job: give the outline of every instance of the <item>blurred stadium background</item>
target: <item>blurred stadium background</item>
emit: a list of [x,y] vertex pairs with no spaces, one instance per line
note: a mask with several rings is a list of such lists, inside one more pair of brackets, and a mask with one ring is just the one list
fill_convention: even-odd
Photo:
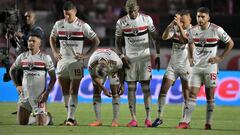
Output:
[[[240,99],[239,95],[240,89],[240,56],[239,52],[240,48],[239,43],[240,45],[240,1],[236,0],[138,0],[140,7],[140,11],[145,13],[151,16],[160,36],[165,28],[173,18],[174,14],[181,9],[187,9],[191,11],[192,15],[192,24],[195,25],[196,21],[195,16],[197,7],[206,6],[211,9],[211,22],[212,22],[223,27],[228,34],[232,37],[235,43],[234,49],[232,51],[219,66],[220,70],[220,74],[218,87],[216,91],[217,104],[222,105],[240,105]],[[92,28],[96,31],[101,40],[101,43],[99,47],[114,47],[115,24],[118,18],[126,14],[124,8],[125,0],[71,0],[77,5],[78,13],[78,17],[90,24]],[[62,10],[62,6],[65,0],[4,0],[0,0],[0,11],[10,11],[17,7],[19,14],[19,25],[21,26],[23,22],[21,18],[26,10],[33,10],[37,13],[36,24],[41,26],[44,30],[45,34],[43,48],[42,46],[42,51],[52,54],[48,40],[50,33],[55,21],[63,18]],[[162,80],[162,76],[170,58],[171,46],[171,41],[164,41],[160,40],[161,50],[161,67],[163,70],[159,73],[154,71],[152,84],[151,85],[151,90],[153,98],[153,102],[157,102],[157,97]],[[1,63],[0,74],[0,101],[17,101],[17,94],[14,87],[11,82],[3,82],[2,77],[5,72],[4,65]],[[90,78],[86,70],[86,75],[82,82],[81,86],[79,89],[79,98],[84,102],[91,102],[93,88],[92,87]],[[172,88],[168,95],[167,102],[170,103],[182,103],[181,88],[181,84],[179,79]],[[62,101],[62,95],[58,84],[57,82],[52,93],[51,93],[49,101]],[[6,47],[6,41],[5,37],[6,29],[3,23],[0,23],[0,48]],[[10,52],[9,56],[12,63],[15,59],[16,55],[14,48],[10,46]],[[204,92],[199,94],[199,104],[204,104]],[[142,94],[140,89],[137,93],[138,94],[139,102],[142,102]],[[123,103],[127,103],[126,91],[122,99]],[[219,45],[219,52],[223,52],[224,45]],[[105,98],[104,102],[110,102],[110,99]],[[152,53],[152,57],[154,57],[156,53]],[[88,41],[84,44],[89,45]]]

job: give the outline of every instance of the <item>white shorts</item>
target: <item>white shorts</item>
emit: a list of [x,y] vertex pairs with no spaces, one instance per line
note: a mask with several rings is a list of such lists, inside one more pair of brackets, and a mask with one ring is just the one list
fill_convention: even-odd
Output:
[[216,87],[217,84],[218,70],[216,66],[212,65],[207,68],[203,69],[204,68],[193,67],[192,69],[192,73],[190,79],[190,86],[195,87],[199,87],[203,84],[205,84],[205,87],[211,88],[212,87]]
[[108,78],[110,82],[110,85],[119,85],[120,84],[120,80],[118,76],[118,73],[116,72],[114,73],[112,73],[108,75],[104,78],[102,78],[100,79],[101,83],[104,83]]
[[145,57],[146,58],[131,60],[129,61],[131,62],[130,69],[125,69],[125,75],[126,73],[125,80],[128,81],[141,81],[150,80],[152,76],[151,73],[152,70],[151,66],[151,62],[150,57]]
[[56,73],[59,79],[60,78],[64,78],[77,79],[81,79],[83,76],[83,63],[79,61],[73,61],[69,60],[69,61],[64,60],[60,60],[57,64]]
[[164,77],[169,79],[173,81],[174,81],[179,77],[186,81],[189,81],[191,72],[191,67],[189,66],[184,67],[186,68],[177,68],[175,69],[169,64],[164,75]]
[[38,103],[38,100],[31,100],[31,101],[28,99],[24,98],[20,96],[18,103],[19,106],[26,109],[31,112],[35,115],[40,114],[47,114],[46,109],[46,103]]

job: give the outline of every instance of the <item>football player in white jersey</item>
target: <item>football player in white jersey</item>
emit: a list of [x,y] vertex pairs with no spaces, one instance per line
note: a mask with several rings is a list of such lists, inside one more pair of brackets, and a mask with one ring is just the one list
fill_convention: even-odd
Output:
[[[23,53],[18,56],[16,60],[13,64],[10,69],[10,75],[16,87],[19,94],[18,108],[17,115],[17,120],[20,125],[24,125],[28,124],[31,112],[36,117],[36,121],[37,125],[48,125],[51,119],[48,114],[46,108],[46,104],[48,96],[53,87],[56,80],[55,70],[54,65],[52,61],[50,56],[42,53],[40,51],[41,40],[39,34],[32,33],[29,37],[28,42],[28,47],[29,51]],[[23,76],[22,85],[19,83],[15,73],[18,69],[22,69],[24,73]],[[47,78],[46,80],[47,70],[50,77],[50,81],[47,88],[46,84]]]
[[[60,83],[63,94],[65,106],[67,111],[67,120],[65,120],[64,124],[69,126],[73,126],[77,125],[75,118],[75,113],[78,103],[78,93],[80,82],[83,76],[83,61],[91,55],[100,43],[99,39],[96,34],[91,28],[88,24],[79,19],[76,15],[77,11],[76,6],[72,2],[68,1],[64,3],[63,7],[64,19],[57,21],[53,27],[50,38],[50,43],[54,57],[58,61],[56,71],[58,78],[59,83]],[[83,52],[83,43],[84,37],[92,41],[92,46],[90,46],[88,51]],[[58,43],[60,46],[60,51],[57,47]]]
[[[190,71],[190,66],[188,58],[188,45],[184,42],[184,38],[181,37],[187,37],[186,33],[187,31],[191,26],[191,19],[190,12],[186,10],[181,11],[175,15],[174,19],[166,28],[163,33],[162,38],[163,40],[167,40],[171,39],[173,41],[172,46],[171,58],[169,62],[168,66],[164,75],[160,91],[158,98],[158,112],[157,119],[152,123],[152,127],[156,127],[161,124],[163,123],[163,115],[164,107],[166,100],[166,95],[169,89],[174,83],[178,77],[181,79],[182,85],[182,92],[184,101],[183,104],[183,108],[187,107],[186,106],[186,101],[188,96],[189,86],[189,80],[191,69]],[[184,111],[183,113],[182,117],[184,115]]]
[[[118,121],[119,115],[120,95],[124,94],[123,93],[123,77],[124,73],[122,69],[122,61],[118,55],[115,51],[115,50],[108,48],[104,48],[100,49],[97,49],[91,56],[89,60],[88,65],[89,72],[93,81],[94,92],[93,97],[93,106],[96,118],[96,121],[90,123],[90,126],[100,126],[102,125],[101,116],[101,92],[103,91],[106,95],[110,97],[112,96],[113,116],[112,122],[111,126],[116,127],[120,126],[119,125]],[[111,94],[103,85],[107,78],[109,79],[110,83]]]
[[[234,43],[230,36],[224,31],[222,27],[216,25],[208,21],[210,20],[209,9],[205,7],[200,7],[197,11],[196,19],[198,24],[192,27],[189,31],[189,39],[190,56],[189,60],[191,65],[195,65],[192,68],[192,73],[190,79],[190,89],[188,103],[187,101],[188,106],[185,111],[184,121],[178,125],[177,128],[185,129],[190,127],[189,123],[190,123],[193,110],[196,105],[196,98],[202,84],[206,85],[205,86],[205,90],[207,103],[206,108],[206,120],[204,129],[208,130],[212,128],[211,126],[212,122],[212,115],[214,108],[214,91],[216,87],[218,70],[218,65],[230,52],[234,45]],[[217,44],[219,40],[226,44],[225,50],[221,54],[217,54]]]
[[[149,86],[151,77],[151,69],[150,48],[149,46],[152,40],[156,47],[157,56],[155,60],[155,64],[156,64],[159,71],[160,66],[160,58],[159,41],[159,37],[156,31],[151,17],[145,14],[139,13],[139,6],[136,0],[127,0],[125,7],[128,14],[117,21],[116,26],[115,39],[116,39],[115,43],[117,48],[121,53],[120,58],[122,59],[125,70],[126,75],[125,80],[128,84],[128,99],[129,107],[132,119],[132,120],[126,125],[130,127],[134,127],[138,126],[136,115],[136,90],[137,82],[141,83],[142,90],[144,97],[144,101],[146,114],[145,125],[147,127],[151,127],[151,118],[150,113],[151,99],[151,95]],[[125,43],[125,51],[122,51],[123,43]]]

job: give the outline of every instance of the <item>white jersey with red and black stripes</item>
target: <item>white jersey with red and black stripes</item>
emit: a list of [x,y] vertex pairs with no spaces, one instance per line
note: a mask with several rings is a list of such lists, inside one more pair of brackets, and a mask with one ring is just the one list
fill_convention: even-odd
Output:
[[[215,24],[211,23],[209,23],[209,25],[207,29],[203,30],[197,25],[191,28],[188,33],[189,33],[189,43],[194,43],[196,47],[194,51],[194,55],[195,65],[197,67],[204,68],[208,68],[209,62],[208,64],[208,59],[212,57],[215,57],[217,52],[218,43],[220,40],[225,43],[229,42],[231,39],[231,38],[223,29],[223,28]],[[217,65],[216,63],[215,65]]]
[[[184,44],[180,42],[180,35],[179,28],[176,26],[174,26],[170,31],[168,36],[171,37],[172,43],[173,41],[172,46],[171,57],[169,62],[169,66],[173,66],[171,67],[175,69],[180,69],[185,68],[190,66],[188,59],[188,44]],[[185,30],[183,31],[186,33],[188,32],[186,31],[192,27],[191,25]],[[187,35],[188,37],[188,34]]]
[[51,36],[52,36],[59,40],[60,48],[60,52],[62,55],[63,59],[66,58],[66,59],[73,58],[75,57],[75,53],[77,52],[82,53],[83,49],[83,42],[84,38],[87,38],[91,40],[95,38],[96,36],[96,34],[91,28],[88,24],[77,18],[76,18],[74,22],[70,23],[64,19],[57,21],[53,27],[52,31],[51,32]]
[[116,30],[115,35],[118,36],[123,36],[125,41],[125,46],[126,54],[130,59],[133,58],[140,58],[151,55],[150,54],[149,43],[150,43],[149,36],[149,32],[154,32],[155,30],[152,19],[150,16],[140,13],[139,13],[137,17],[134,19],[132,19],[127,15],[123,17],[118,20],[116,26]]
[[46,79],[47,71],[54,70],[54,65],[50,56],[42,53],[39,51],[37,54],[33,55],[28,51],[29,52],[25,52],[19,55],[16,60],[13,64],[13,67],[23,69],[23,82],[22,80],[23,94],[24,96],[22,100],[26,100],[29,98],[33,99],[37,99],[39,96],[45,89],[47,78]]
[[108,62],[108,67],[109,71],[107,72],[116,72],[120,69],[121,69],[123,64],[121,59],[120,58],[117,54],[117,53],[112,50],[108,48],[100,48],[102,49],[97,49],[91,56],[89,60],[88,65],[89,70],[91,70],[98,64],[98,60],[102,58],[106,59]]

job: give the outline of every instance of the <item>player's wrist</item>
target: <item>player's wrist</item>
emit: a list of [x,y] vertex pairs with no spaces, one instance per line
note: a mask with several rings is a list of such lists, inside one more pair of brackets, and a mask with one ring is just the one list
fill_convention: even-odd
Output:
[[121,59],[125,57],[124,53],[123,55],[122,53],[120,56]]

